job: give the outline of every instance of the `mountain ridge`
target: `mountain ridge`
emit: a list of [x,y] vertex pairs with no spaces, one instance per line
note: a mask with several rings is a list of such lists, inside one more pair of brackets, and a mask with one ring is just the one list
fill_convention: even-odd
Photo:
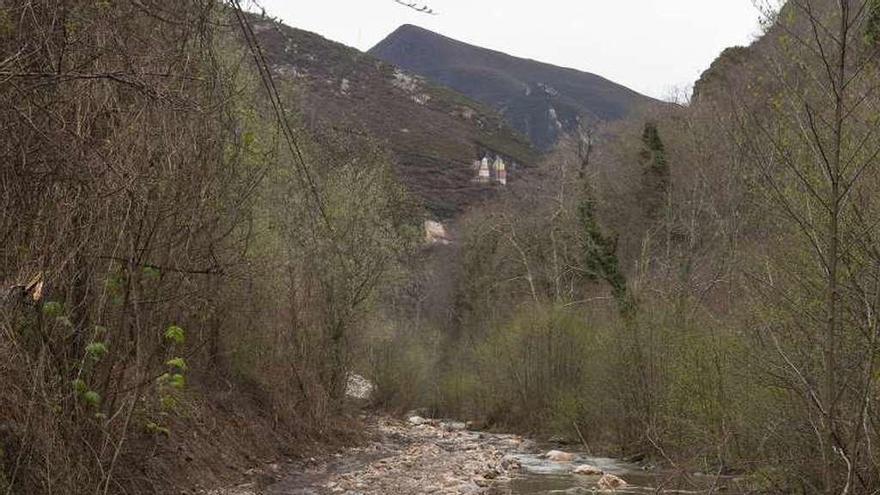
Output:
[[515,129],[528,136],[533,144],[540,150],[549,151],[564,134],[574,130],[585,121],[589,124],[624,119],[639,107],[660,102],[599,75],[568,67],[563,67],[536,60],[518,57],[496,50],[479,47],[411,24],[403,24],[367,52],[376,57],[453,89],[498,110]]

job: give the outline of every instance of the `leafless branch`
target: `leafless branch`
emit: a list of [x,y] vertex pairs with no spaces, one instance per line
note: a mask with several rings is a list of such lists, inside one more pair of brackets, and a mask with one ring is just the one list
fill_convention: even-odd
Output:
[[397,3],[411,9],[423,14],[432,15],[438,15],[438,13],[433,10],[426,5],[420,5],[414,2],[409,2],[402,0],[393,0]]

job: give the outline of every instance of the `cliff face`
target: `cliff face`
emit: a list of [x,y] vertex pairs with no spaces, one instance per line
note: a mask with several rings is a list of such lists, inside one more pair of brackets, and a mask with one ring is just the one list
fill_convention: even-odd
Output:
[[636,107],[657,102],[597,75],[521,58],[467,44],[412,25],[403,25],[368,52],[372,55],[455,90],[499,110],[513,127],[527,136],[538,149],[545,150],[552,148],[563,134],[576,128],[581,121],[594,122],[612,121],[626,118]]
[[[793,57],[802,41],[812,42],[814,35],[809,20],[810,15],[822,20],[834,15],[835,2],[828,0],[808,0],[799,7],[794,3],[788,1],[776,12],[768,14],[764,32],[748,46],[736,46],[725,49],[695,83],[692,98],[693,103],[699,105],[704,104],[721,105],[737,100],[759,101],[776,90],[776,78],[770,72],[797,69],[798,61]],[[807,5],[810,10],[809,15],[804,9]]]
[[753,55],[753,51],[748,47],[737,46],[725,49],[713,62],[707,70],[703,72],[699,80],[695,82],[692,97],[692,102],[699,102],[719,97],[718,92],[723,92],[732,85],[736,84],[749,72],[748,63]]

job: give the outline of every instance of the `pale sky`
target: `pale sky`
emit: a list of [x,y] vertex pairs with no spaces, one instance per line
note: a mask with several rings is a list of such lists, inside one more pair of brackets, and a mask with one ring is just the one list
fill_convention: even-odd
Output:
[[402,24],[414,24],[455,39],[514,55],[594,73],[653,97],[666,99],[677,89],[689,90],[692,84],[725,47],[750,43],[759,30],[759,13],[749,0],[416,0],[419,5],[426,4],[439,14],[432,16],[417,13],[390,0],[256,0],[269,14],[279,18],[286,24],[317,33],[327,38],[366,51]]

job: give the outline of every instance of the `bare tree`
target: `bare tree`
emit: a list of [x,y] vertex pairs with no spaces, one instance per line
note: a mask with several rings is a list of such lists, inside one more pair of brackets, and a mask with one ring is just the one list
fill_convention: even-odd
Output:
[[[742,107],[745,150],[759,169],[768,191],[797,238],[809,247],[808,266],[787,266],[791,283],[783,306],[798,313],[794,324],[804,330],[815,327],[820,337],[822,353],[820,372],[811,364],[808,350],[786,348],[795,342],[780,342],[779,329],[771,329],[778,353],[791,374],[794,386],[804,394],[815,413],[813,425],[822,456],[822,488],[825,493],[847,493],[858,483],[866,487],[878,477],[875,466],[858,461],[873,456],[870,436],[877,436],[863,420],[872,414],[869,397],[872,389],[877,326],[873,316],[876,309],[875,270],[864,262],[875,257],[876,223],[866,220],[877,209],[868,192],[876,184],[880,143],[877,124],[877,44],[870,27],[878,15],[876,2],[846,0],[833,3],[793,0],[774,19],[773,28],[780,38],[782,49],[769,55],[765,66],[772,76],[766,87],[775,89],[773,96],[756,104],[770,106],[772,113]],[[814,297],[822,299],[822,311],[810,303]],[[868,353],[853,349],[853,345],[869,347]]]

